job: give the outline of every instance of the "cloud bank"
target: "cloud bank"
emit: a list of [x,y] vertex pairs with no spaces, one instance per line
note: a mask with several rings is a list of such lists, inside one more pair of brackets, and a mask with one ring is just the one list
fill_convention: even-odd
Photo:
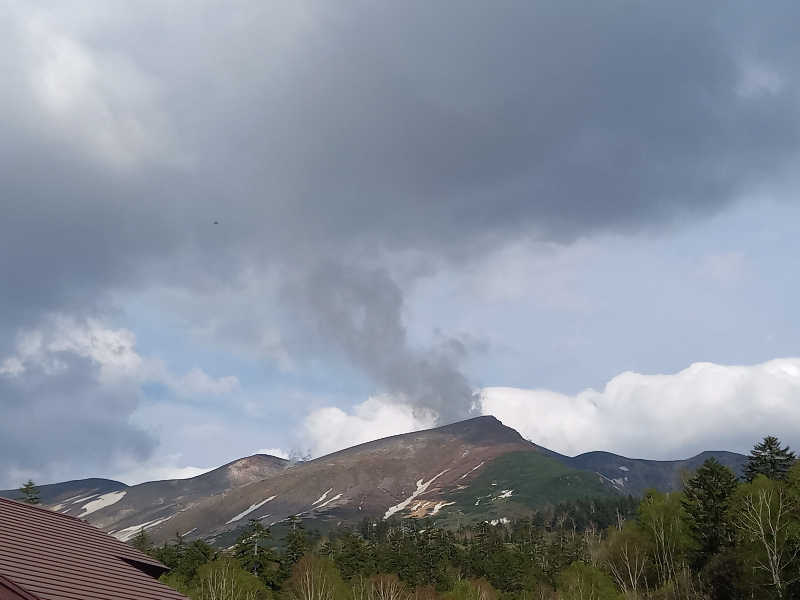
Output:
[[436,415],[430,412],[421,412],[408,405],[386,397],[372,397],[362,403],[355,405],[349,412],[336,407],[324,407],[313,411],[304,419],[301,430],[301,443],[309,450],[314,458],[362,443],[389,436],[434,427],[437,420]]
[[[494,416],[538,445],[571,456],[595,450],[609,451],[630,457],[664,460],[687,458],[705,450],[725,450],[746,453],[765,435],[775,435],[795,448],[800,448],[800,358],[782,358],[755,365],[741,366],[696,363],[677,373],[655,375],[625,372],[611,379],[602,390],[588,389],[572,396],[548,390],[493,387],[483,388],[478,396],[480,413]],[[332,406],[313,410],[304,420],[301,437],[315,457],[371,440],[433,427],[437,424],[432,415],[416,414],[412,407],[384,397],[373,397],[347,411]]]
[[[421,0],[390,4],[357,1],[344,6],[321,2],[174,2],[42,3],[13,0],[0,6],[0,71],[5,75],[0,105],[0,181],[4,182],[0,226],[0,386],[0,410],[18,425],[1,444],[0,473],[43,465],[57,453],[90,468],[113,447],[134,458],[152,454],[154,440],[126,420],[136,409],[143,377],[185,396],[230,394],[236,380],[166,372],[154,357],[137,364],[119,335],[120,353],[71,338],[30,358],[14,341],[56,313],[81,322],[125,314],[127,298],[159,293],[181,299],[173,307],[149,306],[151,313],[173,310],[191,331],[207,331],[211,344],[230,344],[269,364],[300,370],[322,363],[355,370],[375,393],[445,421],[470,415],[473,386],[463,367],[470,351],[447,331],[437,343],[410,339],[407,291],[432,272],[470,264],[523,239],[566,246],[586,237],[669,230],[722,212],[749,194],[782,182],[800,150],[800,106],[795,66],[800,58],[794,28],[800,9],[795,3],[703,5],[691,2],[638,4],[517,2],[462,2],[457,9]],[[734,257],[707,265],[722,279],[734,282],[742,268]],[[64,432],[70,429],[98,432],[78,439]]]
[[161,361],[141,356],[135,349],[135,336],[129,330],[109,328],[96,320],[79,321],[63,316],[51,316],[37,328],[24,331],[17,338],[14,352],[0,361],[0,396],[3,404],[3,417],[0,421],[0,486],[12,486],[29,477],[42,481],[64,480],[84,474],[87,463],[106,472],[131,471],[122,477],[127,481],[141,477],[143,472],[197,474],[197,469],[181,470],[163,463],[143,465],[152,458],[158,443],[152,432],[134,423],[132,418],[142,402],[142,386],[155,384],[163,386],[178,396],[190,396],[196,399],[223,396],[239,386],[235,377],[214,378],[197,368],[182,375],[173,374]]
[[572,455],[594,450],[610,451],[631,457],[661,459],[686,458],[704,450],[728,450],[746,453],[764,435],[776,435],[797,449],[800,445],[800,358],[784,358],[749,366],[732,366],[709,363],[696,363],[675,374],[654,375],[626,372],[611,379],[602,390],[588,389],[571,396],[547,390],[489,387],[482,391],[481,408],[482,414],[491,414],[535,443],[565,454]]

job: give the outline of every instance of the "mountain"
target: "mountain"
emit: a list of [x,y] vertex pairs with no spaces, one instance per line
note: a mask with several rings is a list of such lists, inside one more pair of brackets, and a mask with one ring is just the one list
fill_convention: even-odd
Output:
[[[79,505],[84,500],[127,489],[127,485],[121,482],[113,480],[96,478],[88,478],[38,486],[41,502],[45,505],[52,507],[57,510],[63,510],[61,504],[70,504],[75,503]],[[23,497],[16,488],[12,490],[0,490],[0,496],[19,501]]]
[[133,486],[107,480],[88,480],[41,486],[43,502],[55,510],[83,518],[123,540],[131,539],[144,527],[157,542],[180,533],[189,539],[204,538],[224,547],[234,542],[238,530],[254,517],[271,526],[295,515],[314,521],[314,527],[325,528],[342,522],[356,523],[363,518],[418,517],[432,516],[446,523],[511,518],[530,514],[531,509],[587,497],[612,498],[624,494],[638,495],[651,486],[665,491],[679,488],[682,474],[694,469],[712,455],[739,472],[745,457],[731,453],[704,453],[684,461],[657,461],[632,459],[604,452],[592,452],[569,458],[534,444],[493,417],[483,416],[433,429],[379,439],[306,462],[292,463],[268,455],[253,455],[194,478],[151,482]]
[[218,537],[247,523],[250,518],[264,519],[268,525],[296,514],[313,519],[356,522],[364,517],[423,515],[438,512],[436,502],[450,490],[468,483],[471,474],[495,458],[514,451],[531,451],[534,447],[517,433],[491,417],[482,417],[434,429],[390,437],[363,444],[310,461],[297,464],[279,473],[247,485],[235,487],[221,494],[205,497],[179,510],[172,506],[153,507],[144,518],[137,513],[121,515],[112,506],[93,515],[93,522],[121,538],[136,535],[143,523],[151,523],[149,531],[157,539],[172,536],[177,531],[191,536]]
[[713,457],[733,470],[737,475],[741,474],[746,458],[743,454],[721,451],[707,451],[685,460],[661,461],[628,458],[607,452],[595,451],[582,454],[575,457],[569,457],[553,454],[562,463],[576,469],[598,473],[622,493],[640,496],[648,489],[653,488],[663,491],[682,489],[683,478],[697,469],[706,460]]
[[[41,500],[44,505],[59,512],[84,519],[104,529],[106,524],[113,523],[131,516],[143,523],[156,522],[163,510],[182,511],[198,500],[215,496],[233,488],[257,481],[283,471],[289,463],[283,459],[268,455],[255,455],[239,459],[196,477],[185,479],[154,481],[132,486],[116,481],[103,479],[86,479],[39,486]],[[0,491],[0,496],[17,499],[21,496],[17,490]]]

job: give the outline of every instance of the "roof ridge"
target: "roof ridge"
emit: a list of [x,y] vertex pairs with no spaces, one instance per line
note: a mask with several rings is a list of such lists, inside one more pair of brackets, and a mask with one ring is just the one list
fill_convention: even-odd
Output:
[[43,512],[47,514],[69,519],[88,524],[88,522],[77,517],[57,512],[48,508],[10,499],[4,497],[0,497],[0,503],[5,502],[25,508]]

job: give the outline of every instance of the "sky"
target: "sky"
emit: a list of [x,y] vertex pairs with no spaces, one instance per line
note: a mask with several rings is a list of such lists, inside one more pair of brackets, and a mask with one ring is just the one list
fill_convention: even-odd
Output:
[[674,460],[711,448],[744,452],[766,434],[800,447],[800,381],[798,152],[800,148],[800,46],[792,26],[800,9],[795,3],[477,2],[216,2],[7,1],[0,5],[0,209],[0,486],[107,476],[129,483],[193,475],[254,452],[314,457],[363,441],[491,413],[536,443],[570,455],[600,449],[636,457]]

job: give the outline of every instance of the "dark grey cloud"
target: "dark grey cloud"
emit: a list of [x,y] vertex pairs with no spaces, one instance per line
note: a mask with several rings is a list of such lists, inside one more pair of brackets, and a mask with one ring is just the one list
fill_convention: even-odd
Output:
[[85,475],[87,465],[99,472],[107,472],[119,464],[150,458],[158,442],[145,431],[129,422],[131,415],[139,403],[139,388],[133,381],[99,381],[99,366],[88,358],[69,352],[49,353],[46,362],[27,362],[25,373],[14,376],[0,375],[0,404],[2,411],[0,422],[0,488],[12,487],[32,476],[38,482],[60,481]]
[[417,409],[435,411],[442,422],[451,422],[472,414],[475,400],[467,378],[459,369],[468,347],[456,337],[440,339],[434,348],[413,349],[403,322],[403,292],[385,271],[346,266],[324,261],[301,279],[288,285],[284,292],[298,324],[307,329],[309,339],[321,339],[330,344],[383,388],[379,391],[391,393],[398,400],[409,404]]
[[[797,156],[799,115],[794,65],[800,56],[790,24],[798,9],[793,4],[737,5],[529,2],[437,4],[428,2],[283,5],[240,1],[225,5],[141,3],[71,9],[13,3],[0,10],[0,68],[8,74],[0,100],[0,174],[3,216],[0,220],[0,325],[5,353],[17,328],[35,323],[46,313],[92,314],[113,311],[110,298],[167,284],[200,294],[266,272],[284,274],[281,285],[300,294],[284,302],[288,315],[299,308],[318,338],[314,354],[344,354],[383,390],[405,394],[415,405],[432,407],[450,418],[468,412],[469,386],[453,353],[411,347],[406,338],[402,312],[404,279],[393,267],[396,255],[413,251],[435,267],[443,261],[464,261],[523,235],[563,243],[600,232],[628,232],[669,227],[715,213],[783,174]],[[286,320],[287,337],[304,335]]]

